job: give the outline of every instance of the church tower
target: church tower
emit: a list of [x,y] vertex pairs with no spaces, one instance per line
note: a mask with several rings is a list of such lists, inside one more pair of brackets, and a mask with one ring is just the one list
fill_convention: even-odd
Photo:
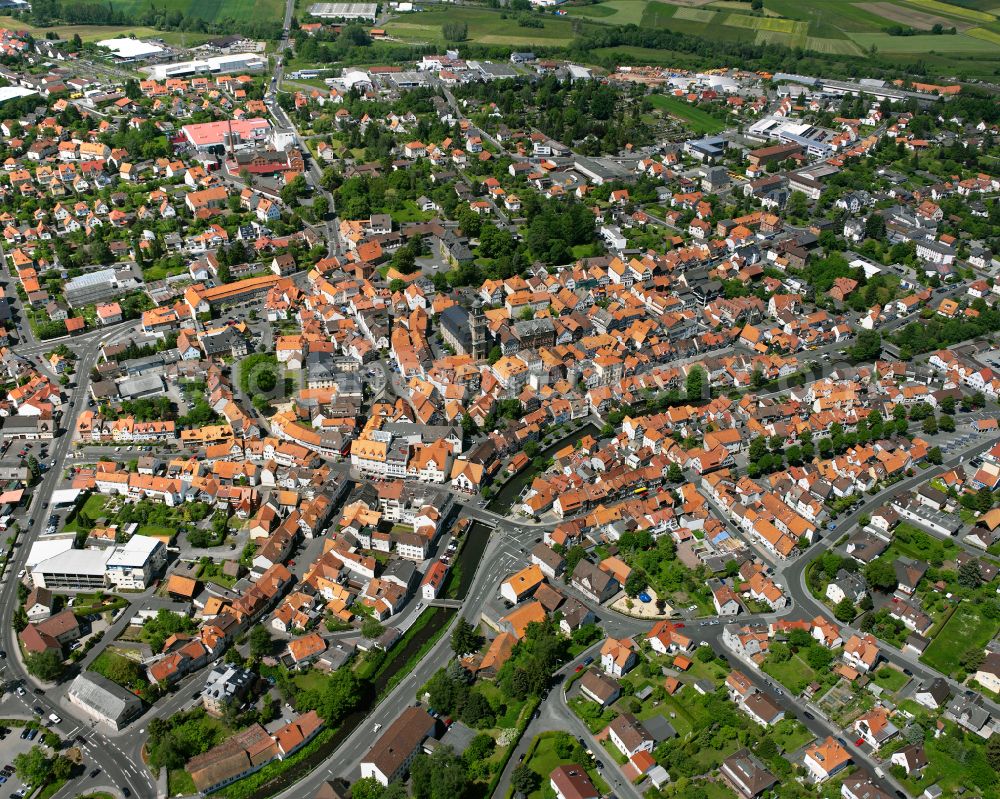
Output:
[[486,318],[482,306],[482,302],[476,298],[469,318],[469,322],[471,341],[471,354],[475,361],[485,360],[488,354],[487,343],[487,337]]

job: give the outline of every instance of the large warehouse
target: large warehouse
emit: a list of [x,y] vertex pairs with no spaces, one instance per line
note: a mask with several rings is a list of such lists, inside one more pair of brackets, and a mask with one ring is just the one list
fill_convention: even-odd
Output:
[[315,3],[309,6],[308,13],[315,17],[333,19],[368,21],[374,23],[377,16],[377,3],[364,3],[350,2],[348,3]]
[[169,51],[158,45],[131,38],[117,38],[98,41],[96,45],[109,49],[114,55],[115,60],[119,63],[133,63],[160,58],[169,55]]
[[261,73],[266,69],[267,63],[266,59],[254,53],[234,53],[225,55],[181,62],[158,64],[145,69],[152,79],[161,80],[176,77],[183,77],[199,74],[217,75],[242,73],[251,74]]

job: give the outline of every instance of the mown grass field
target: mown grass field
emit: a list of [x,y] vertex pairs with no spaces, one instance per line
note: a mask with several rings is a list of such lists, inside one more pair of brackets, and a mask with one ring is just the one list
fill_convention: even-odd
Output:
[[649,99],[655,108],[669,115],[680,119],[695,132],[701,134],[707,134],[716,133],[724,129],[724,123],[702,110],[683,100],[668,95],[659,94],[651,95]]
[[959,667],[961,657],[971,648],[982,650],[998,630],[997,622],[988,618],[974,605],[967,603],[962,603],[944,625],[923,654],[920,659],[943,674],[952,675]]

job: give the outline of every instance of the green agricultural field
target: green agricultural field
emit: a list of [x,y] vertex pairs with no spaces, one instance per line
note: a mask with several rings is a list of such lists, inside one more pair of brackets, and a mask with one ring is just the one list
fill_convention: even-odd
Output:
[[991,13],[970,8],[966,8],[937,0],[907,0],[908,4],[936,13],[941,13],[976,22],[991,22],[996,21],[997,17]]
[[965,35],[973,37],[995,45],[1000,46],[1000,33],[983,28],[975,27],[977,28],[971,28],[964,31]]
[[[279,0],[161,0],[154,4],[158,11],[168,12],[176,10],[187,16],[201,18],[209,22],[228,18],[237,19],[253,17],[259,19],[281,20],[285,4]],[[150,0],[112,0],[113,6],[129,13],[136,14],[146,11],[150,6]]]
[[679,7],[662,2],[650,2],[646,7],[640,23],[641,27],[646,28],[652,28],[669,27],[671,19]]
[[782,18],[749,16],[744,14],[732,13],[727,16],[724,21],[725,25],[778,32],[791,33],[805,32],[808,27],[808,23]]
[[966,651],[973,648],[981,651],[998,631],[997,621],[988,618],[974,605],[962,602],[934,638],[920,659],[932,667],[946,675],[954,674],[960,667],[959,661]]
[[599,21],[615,25],[639,24],[646,9],[646,0],[608,0],[601,4],[568,9],[571,15],[579,14],[596,17]]
[[829,38],[810,36],[806,36],[806,47],[817,52],[831,54],[863,56],[863,52],[858,46],[848,39]]
[[649,99],[655,108],[669,115],[680,119],[695,132],[701,134],[709,134],[719,132],[725,128],[724,123],[702,110],[697,108],[683,100],[667,95],[651,95]]
[[865,9],[864,5],[844,0],[827,0],[823,2],[801,2],[801,0],[767,0],[767,7],[787,18],[809,22],[809,35],[832,38],[843,38],[849,31],[868,32],[878,32],[888,25],[888,21]]
[[939,53],[966,53],[995,52],[996,46],[989,42],[962,34],[950,35],[940,35],[892,36],[882,33],[851,33],[850,38],[861,47],[868,49],[874,46],[881,52],[892,53],[928,53],[932,51]]
[[674,14],[674,19],[705,23],[713,23],[718,21],[723,15],[719,12],[714,11],[707,9],[683,7],[678,7]]
[[468,41],[486,45],[535,46],[559,47],[569,45],[575,37],[572,20],[564,17],[549,16],[539,17],[543,22],[543,28],[520,28],[514,19],[501,17],[501,12],[482,8],[451,8],[446,11],[431,11],[418,14],[401,15],[384,25],[388,33],[404,41],[444,43],[442,26],[449,22],[465,22],[468,28]]
[[141,26],[60,25],[44,28],[38,28],[9,16],[0,16],[0,27],[27,32],[39,39],[44,39],[47,33],[54,33],[63,39],[68,39],[77,34],[86,42],[133,35],[137,38],[154,38],[161,39],[168,43],[183,46],[192,46],[200,44],[212,37],[208,34],[189,33],[178,31],[159,31],[153,28]]
[[779,31],[762,30],[758,30],[755,34],[753,41],[756,45],[774,44],[788,47],[792,45],[792,38],[791,34]]

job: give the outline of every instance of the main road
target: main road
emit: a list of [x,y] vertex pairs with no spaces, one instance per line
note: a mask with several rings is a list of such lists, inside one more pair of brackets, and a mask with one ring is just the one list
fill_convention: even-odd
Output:
[[[156,796],[155,782],[141,763],[125,757],[116,739],[104,734],[89,718],[77,719],[84,715],[65,699],[66,683],[49,687],[44,694],[33,696],[29,693],[24,699],[43,708],[43,718],[54,713],[65,720],[54,729],[65,737],[82,739],[81,747],[85,757],[85,775],[73,780],[60,792],[60,796],[74,796],[100,788],[118,793],[121,787],[130,787],[134,795],[143,799]],[[18,605],[17,575],[25,566],[32,544],[45,528],[50,498],[62,479],[63,465],[72,441],[76,415],[84,406],[90,371],[96,364],[101,345],[132,334],[132,327],[123,327],[88,339],[77,364],[78,382],[69,395],[60,420],[61,434],[52,442],[49,458],[56,464],[47,470],[34,491],[28,510],[28,523],[6,568],[0,594],[0,605],[7,614]],[[5,682],[22,682],[30,689],[38,683],[27,671],[21,658],[17,636],[8,619],[0,625],[3,645],[9,656],[0,663],[0,672]],[[96,780],[86,776],[95,766],[102,772]]]

